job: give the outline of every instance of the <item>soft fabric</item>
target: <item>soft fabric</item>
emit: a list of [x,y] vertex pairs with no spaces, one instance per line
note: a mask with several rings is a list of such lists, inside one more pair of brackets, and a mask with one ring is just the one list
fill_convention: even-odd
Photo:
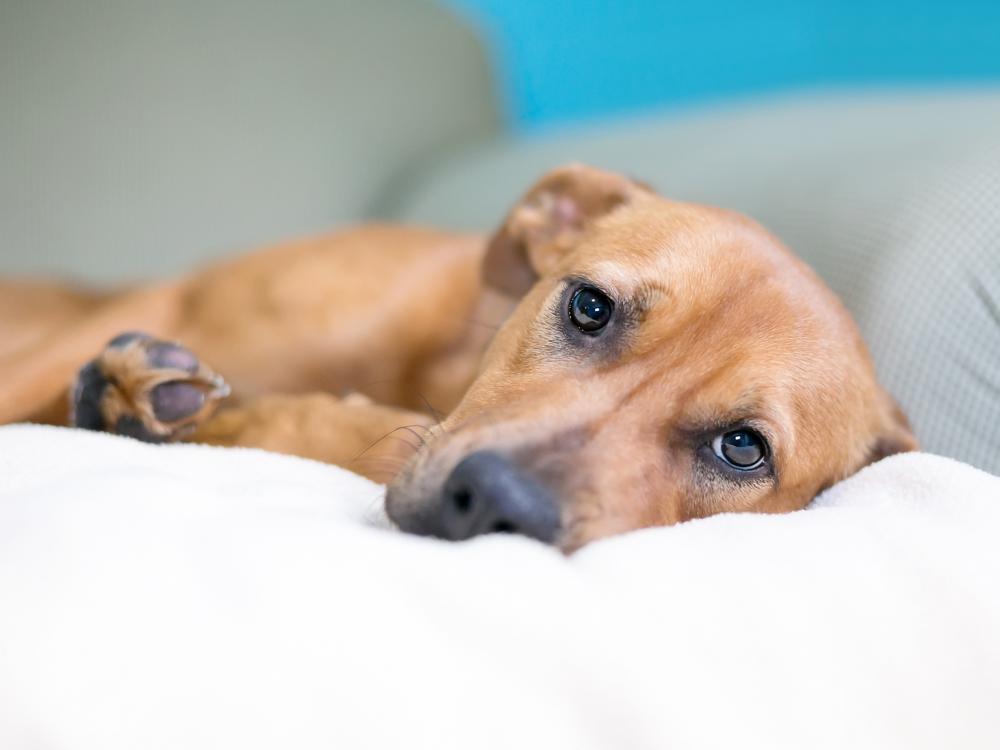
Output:
[[737,209],[754,216],[811,264],[841,297],[854,314],[872,350],[881,377],[909,416],[924,448],[1000,474],[1000,211],[1000,88],[961,91],[844,93],[776,98],[588,130],[568,137],[490,143],[433,165],[411,187],[395,213],[401,220],[479,228],[494,225],[523,187],[554,164],[576,159],[643,178],[669,196]]
[[381,488],[337,468],[252,450],[146,445],[122,438],[55,428],[16,426],[0,428],[0,748],[123,750],[169,748],[657,748],[996,748],[1000,742],[1000,479],[947,459],[918,453],[890,458],[831,489],[805,511],[783,516],[730,515],[632,534],[593,544],[569,559],[528,539],[498,535],[458,544],[411,537],[378,526]]

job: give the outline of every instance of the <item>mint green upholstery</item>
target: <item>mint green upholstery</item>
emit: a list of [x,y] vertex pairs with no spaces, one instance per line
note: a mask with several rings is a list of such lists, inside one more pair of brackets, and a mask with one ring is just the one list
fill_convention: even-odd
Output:
[[497,121],[487,66],[479,41],[455,16],[429,2],[418,0],[175,0],[157,3],[128,0],[29,0],[0,4],[0,274],[53,273],[104,282],[176,272],[215,256],[318,230],[367,215],[376,196],[389,189],[397,172],[442,150],[495,132]]

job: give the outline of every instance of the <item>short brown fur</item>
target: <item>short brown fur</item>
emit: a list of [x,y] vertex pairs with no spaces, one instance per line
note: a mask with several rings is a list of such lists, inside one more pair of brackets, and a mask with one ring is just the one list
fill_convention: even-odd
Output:
[[[396,478],[388,499],[390,515],[409,512],[427,499],[462,457],[481,449],[501,451],[544,480],[558,496],[563,530],[557,543],[567,551],[609,534],[730,511],[784,512],[804,507],[819,491],[880,457],[917,447],[904,416],[878,383],[868,354],[850,315],[816,275],[756,223],[728,211],[667,200],[628,178],[572,164],[547,175],[522,198],[489,242],[484,237],[391,226],[365,227],[284,245],[226,262],[182,280],[103,296],[45,287],[47,306],[5,303],[0,338],[0,420],[64,421],[65,390],[77,369],[120,331],[137,328],[184,343],[231,383],[235,396],[214,414],[207,408],[192,439],[224,445],[251,445],[337,463],[383,481]],[[559,328],[559,299],[573,279],[587,279],[626,303],[633,317],[611,349],[599,352],[564,345]],[[737,423],[751,425],[770,441],[774,471],[765,481],[739,482],[713,472],[700,457],[706,433]]]

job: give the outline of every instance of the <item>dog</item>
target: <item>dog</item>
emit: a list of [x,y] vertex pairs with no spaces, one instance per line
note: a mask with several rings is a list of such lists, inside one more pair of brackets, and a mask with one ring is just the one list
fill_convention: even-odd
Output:
[[0,336],[0,423],[28,419],[114,432],[153,442],[180,440],[264,448],[335,463],[387,483],[386,513],[403,531],[454,540],[501,532],[524,534],[571,552],[592,541],[632,530],[730,512],[786,512],[804,508],[821,490],[886,456],[918,448],[906,418],[878,381],[864,343],[848,312],[819,278],[758,223],[730,211],[669,200],[637,180],[582,165],[568,165],[547,173],[519,200],[492,238],[378,224],[280,246],[222,263],[184,279],[111,293],[87,293],[50,285],[4,284]]

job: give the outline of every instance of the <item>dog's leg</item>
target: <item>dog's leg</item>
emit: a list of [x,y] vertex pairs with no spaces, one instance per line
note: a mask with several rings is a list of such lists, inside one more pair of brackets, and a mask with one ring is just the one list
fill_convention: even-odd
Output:
[[382,483],[391,481],[414,453],[433,437],[435,431],[434,420],[426,415],[376,403],[361,394],[354,393],[341,398],[325,393],[278,394],[259,397],[235,406],[224,405],[190,437],[190,441],[216,445],[260,448],[338,465]]
[[121,334],[110,341],[100,355],[81,368],[71,391],[71,425],[119,434],[150,442],[188,441],[223,446],[260,448],[336,464],[384,483],[390,480],[433,431],[431,417],[399,408],[381,405],[356,392],[341,399],[327,393],[266,395],[243,402],[226,401],[229,391],[223,379],[197,358],[195,354],[178,343],[159,340],[139,332]]

